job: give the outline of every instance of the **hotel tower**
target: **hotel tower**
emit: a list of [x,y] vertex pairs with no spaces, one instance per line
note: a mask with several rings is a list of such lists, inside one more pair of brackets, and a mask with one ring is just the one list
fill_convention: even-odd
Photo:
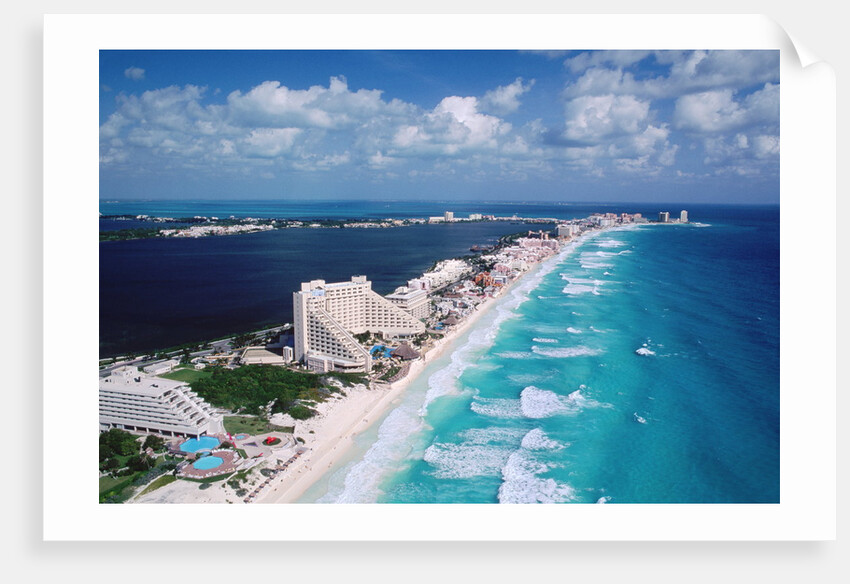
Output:
[[371,361],[368,350],[359,344],[353,335],[368,332],[390,338],[402,338],[425,332],[425,324],[373,291],[366,276],[353,276],[349,282],[327,283],[323,280],[315,280],[301,284],[301,290],[293,293],[295,342],[294,357],[313,371],[370,371]]

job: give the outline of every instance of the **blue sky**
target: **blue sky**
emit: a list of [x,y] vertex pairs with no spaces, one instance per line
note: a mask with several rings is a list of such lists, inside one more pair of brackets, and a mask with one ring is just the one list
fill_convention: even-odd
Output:
[[779,51],[100,51],[100,197],[106,199],[415,199],[779,203]]

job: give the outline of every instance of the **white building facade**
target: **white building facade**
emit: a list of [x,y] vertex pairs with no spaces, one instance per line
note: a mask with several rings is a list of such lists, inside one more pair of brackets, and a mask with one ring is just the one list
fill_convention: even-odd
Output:
[[301,284],[301,290],[293,293],[294,317],[294,360],[307,364],[309,369],[316,371],[371,371],[371,359],[368,350],[360,345],[353,335],[369,332],[391,338],[405,338],[425,331],[424,324],[371,289],[371,282],[364,276],[353,276],[350,282],[328,283],[321,279]]
[[133,432],[160,434],[166,436],[195,437],[223,432],[223,418],[184,382],[149,376],[139,371],[137,367],[125,366],[112,371],[110,375],[99,380],[99,423],[101,431],[117,428]]
[[387,295],[385,298],[415,318],[419,319],[423,319],[428,317],[430,313],[430,303],[428,293],[423,289],[412,289],[406,286],[403,286],[396,289],[394,293]]

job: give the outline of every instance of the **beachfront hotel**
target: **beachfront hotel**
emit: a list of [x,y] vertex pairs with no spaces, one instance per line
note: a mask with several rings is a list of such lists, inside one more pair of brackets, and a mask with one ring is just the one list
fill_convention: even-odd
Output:
[[205,434],[213,434],[223,431],[222,416],[213,412],[213,408],[189,388],[187,383],[146,375],[133,366],[125,366],[113,370],[110,375],[99,379],[99,422],[101,431],[117,428],[133,432],[152,433],[167,436],[198,437]]
[[385,298],[415,318],[420,319],[427,318],[430,314],[430,302],[427,291],[421,288],[411,288],[407,286],[402,286],[397,288],[393,293],[386,296]]
[[406,338],[425,331],[425,325],[416,318],[373,291],[366,276],[353,276],[349,282],[327,283],[323,280],[315,280],[301,284],[301,290],[293,293],[295,344],[294,354],[295,360],[304,363],[311,371],[338,371],[367,372],[371,370],[371,360],[369,352],[352,335],[368,332],[388,338]]

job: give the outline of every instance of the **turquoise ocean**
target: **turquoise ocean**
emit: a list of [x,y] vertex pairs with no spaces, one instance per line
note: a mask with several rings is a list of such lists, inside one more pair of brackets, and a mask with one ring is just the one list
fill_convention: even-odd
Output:
[[398,403],[360,437],[342,465],[330,471],[298,501],[304,503],[779,503],[779,218],[778,207],[744,211],[728,210],[691,224],[630,226],[599,232],[575,242],[527,275],[411,384]]

